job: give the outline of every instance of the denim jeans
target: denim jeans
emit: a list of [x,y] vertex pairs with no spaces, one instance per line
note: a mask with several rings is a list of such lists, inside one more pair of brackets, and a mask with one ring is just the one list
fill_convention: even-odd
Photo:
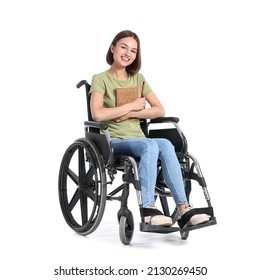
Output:
[[157,164],[159,158],[161,163],[164,181],[171,192],[177,206],[188,202],[186,196],[184,189],[183,180],[179,163],[173,145],[169,140],[161,138],[132,138],[128,139],[112,139],[112,144],[115,155],[126,155],[140,158],[138,169],[141,187],[142,201],[143,207],[155,206],[154,198],[157,173]]

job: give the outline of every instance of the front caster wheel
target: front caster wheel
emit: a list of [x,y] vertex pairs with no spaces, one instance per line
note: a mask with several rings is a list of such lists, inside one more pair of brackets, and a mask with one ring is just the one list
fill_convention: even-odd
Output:
[[129,245],[132,239],[134,231],[134,224],[133,215],[131,214],[126,217],[127,216],[121,216],[119,222],[119,234],[121,242],[125,245]]

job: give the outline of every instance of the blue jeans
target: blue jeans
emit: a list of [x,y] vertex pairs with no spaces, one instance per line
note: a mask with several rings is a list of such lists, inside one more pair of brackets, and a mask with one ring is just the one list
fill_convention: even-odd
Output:
[[129,139],[112,139],[112,144],[115,155],[126,155],[140,158],[138,167],[142,198],[143,207],[155,206],[154,198],[157,173],[157,164],[159,158],[161,163],[164,181],[171,192],[177,206],[188,202],[186,196],[184,189],[183,180],[179,163],[173,145],[169,140],[160,138],[131,138]]

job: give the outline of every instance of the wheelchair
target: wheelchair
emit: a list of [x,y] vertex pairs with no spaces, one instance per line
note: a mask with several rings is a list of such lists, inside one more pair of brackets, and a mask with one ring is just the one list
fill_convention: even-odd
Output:
[[[58,186],[59,200],[62,213],[65,220],[69,226],[77,233],[81,235],[88,235],[94,232],[98,227],[102,219],[105,209],[106,201],[119,201],[121,205],[117,215],[119,226],[119,234],[120,240],[125,246],[131,243],[134,231],[134,220],[132,212],[128,209],[128,199],[131,184],[135,188],[141,217],[140,228],[141,232],[164,233],[180,232],[181,239],[187,239],[190,231],[217,224],[216,220],[204,177],[198,162],[195,157],[189,154],[187,150],[187,141],[178,124],[179,119],[175,117],[165,117],[149,120],[141,120],[141,126],[146,136],[153,138],[166,138],[171,141],[174,146],[181,168],[185,190],[188,201],[190,197],[192,182],[194,179],[201,187],[208,207],[198,208],[202,213],[206,213],[211,216],[210,220],[206,223],[185,227],[176,226],[168,227],[157,226],[145,223],[145,208],[142,208],[141,188],[138,173],[138,159],[128,156],[123,155],[119,156],[114,156],[107,124],[93,121],[90,110],[90,99],[89,95],[90,85],[86,80],[81,80],[77,85],[77,89],[85,85],[88,116],[88,121],[84,121],[85,136],[74,141],[66,150],[60,165]],[[172,196],[165,183],[163,177],[160,163],[158,160],[156,186],[155,195],[156,203],[159,201],[163,214],[171,217],[174,224],[178,218],[178,211],[176,206],[171,211],[167,198]],[[118,173],[122,173],[122,184],[110,190],[109,189]],[[165,128],[165,124],[171,126]],[[150,127],[155,124],[155,128]],[[172,198],[171,203],[174,202]]]

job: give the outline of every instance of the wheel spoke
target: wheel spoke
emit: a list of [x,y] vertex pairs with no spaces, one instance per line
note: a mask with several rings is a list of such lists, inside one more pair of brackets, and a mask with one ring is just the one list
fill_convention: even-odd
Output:
[[78,162],[79,174],[78,172],[79,176],[79,180],[81,181],[83,177],[84,177],[86,173],[85,168],[85,162],[84,149],[81,147],[79,147],[78,150]]
[[80,194],[79,189],[77,189],[72,198],[70,202],[69,201],[69,205],[68,208],[70,212],[72,211],[79,200],[80,196]]
[[93,201],[95,200],[95,193],[92,188],[91,188],[87,186],[83,186],[81,189],[82,192],[89,198]]
[[93,165],[89,167],[89,169],[87,173],[85,171],[85,174],[80,177],[81,179],[79,183],[79,185],[85,185],[91,183],[93,180],[93,176],[95,172]]
[[77,186],[79,183],[79,177],[70,169],[69,168],[66,172],[68,175]]
[[81,210],[81,214],[82,224],[83,224],[87,223],[88,219],[88,209],[87,204],[88,206],[88,201],[86,195],[82,192],[80,192],[80,198]]

